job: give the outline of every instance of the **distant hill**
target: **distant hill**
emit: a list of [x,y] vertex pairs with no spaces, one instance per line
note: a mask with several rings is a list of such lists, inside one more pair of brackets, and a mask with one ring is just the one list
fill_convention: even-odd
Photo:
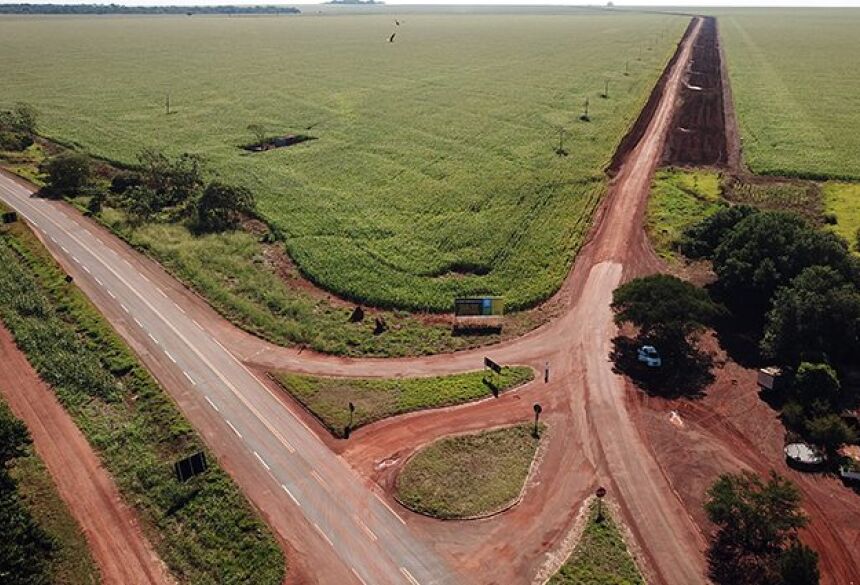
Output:
[[298,8],[286,6],[269,6],[265,5],[253,6],[126,6],[115,4],[34,4],[21,3],[17,4],[0,4],[0,14],[27,14],[60,15],[79,14],[90,15],[125,14],[140,14],[144,15],[165,14],[265,14],[297,14],[301,12]]
[[324,3],[326,4],[341,5],[378,5],[385,4],[385,2],[380,0],[330,0]]

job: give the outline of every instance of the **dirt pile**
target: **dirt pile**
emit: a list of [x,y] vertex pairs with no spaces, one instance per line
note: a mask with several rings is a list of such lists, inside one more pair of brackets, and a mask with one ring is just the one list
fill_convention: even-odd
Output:
[[693,165],[726,166],[729,162],[723,71],[716,20],[705,17],[700,35],[694,48],[691,66],[681,96],[681,105],[677,112],[664,152],[664,163],[675,165]]

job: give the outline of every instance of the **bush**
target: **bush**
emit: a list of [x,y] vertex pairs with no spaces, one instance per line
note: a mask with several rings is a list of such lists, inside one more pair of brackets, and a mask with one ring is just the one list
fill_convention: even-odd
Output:
[[50,194],[56,196],[64,196],[77,194],[90,184],[92,179],[92,170],[89,158],[81,153],[68,152],[49,159],[45,164],[43,170],[47,176],[45,190]]
[[222,231],[235,228],[243,215],[253,212],[255,205],[254,195],[246,187],[236,187],[217,182],[211,182],[205,189],[197,204],[197,226],[203,231]]
[[6,130],[0,130],[0,151],[21,151],[25,150],[32,145],[34,141],[32,137],[28,134]]
[[680,251],[691,259],[710,258],[717,247],[725,237],[740,221],[758,212],[756,208],[745,205],[740,205],[723,208],[686,230],[679,244]]
[[138,173],[127,171],[121,171],[112,178],[110,188],[109,187],[110,192],[116,195],[124,195],[130,188],[139,186],[143,181]]

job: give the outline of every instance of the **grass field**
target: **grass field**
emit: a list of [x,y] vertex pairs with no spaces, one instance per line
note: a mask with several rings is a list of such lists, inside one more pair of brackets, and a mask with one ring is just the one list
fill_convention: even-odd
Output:
[[[245,18],[0,18],[0,51],[15,58],[0,61],[0,105],[25,99],[42,111],[45,134],[110,159],[132,163],[140,149],[151,145],[173,153],[189,150],[204,155],[224,180],[250,185],[258,195],[262,214],[285,234],[287,249],[306,275],[329,290],[376,305],[411,309],[450,310],[453,296],[474,293],[504,293],[512,309],[530,305],[554,292],[564,277],[606,184],[602,172],[621,136],[638,113],[688,20],[682,17],[564,9],[558,14],[410,14],[403,18],[395,43],[384,42],[393,29],[394,15]],[[237,147],[252,140],[247,124],[264,123],[274,135],[301,131],[319,139],[298,146],[250,155]],[[554,155],[559,125],[568,128],[567,158]],[[578,121],[586,97],[590,100],[591,123]],[[164,114],[165,96],[169,91],[174,114]],[[600,98],[605,78],[610,80],[609,99]]]
[[519,497],[541,439],[534,437],[531,423],[478,433],[442,439],[421,450],[408,461],[397,480],[397,496],[399,501],[414,511],[434,517],[447,519],[475,517],[495,512],[510,504]]
[[548,581],[548,585],[645,585],[645,581],[642,577],[624,542],[621,534],[606,507],[602,523],[597,521],[598,512],[596,504],[592,504],[588,512],[588,521],[580,541],[569,558],[557,574]]
[[[385,418],[418,410],[456,405],[492,396],[494,391],[503,392],[530,381],[535,373],[528,367],[505,367],[501,373],[486,378],[490,384],[484,382],[486,374],[482,371],[439,377],[389,379],[377,378],[340,378],[318,377],[281,372],[272,374],[282,387],[306,407],[336,436],[344,436],[346,426],[352,421],[351,430]],[[355,410],[351,418],[348,407],[349,403],[353,403]]]
[[[54,547],[48,561],[50,583],[57,585],[95,585],[100,582],[99,572],[91,556],[84,533],[61,498],[50,474],[31,444],[23,456],[15,458],[8,469],[9,474],[17,483],[17,491],[30,514],[41,528],[53,541]],[[5,402],[0,398],[0,417],[12,416]]]
[[860,11],[851,9],[788,9],[784,10],[734,10],[716,11],[727,54],[730,76],[742,135],[745,160],[754,173],[815,177],[846,177],[860,179],[860,77],[857,56],[860,52]]
[[49,383],[115,480],[125,501],[136,510],[145,534],[180,584],[243,583],[280,584],[284,576],[284,558],[275,540],[210,453],[208,472],[180,485],[172,474],[174,461],[206,447],[170,399],[75,285],[65,281],[65,275],[29,229],[20,222],[0,227],[0,316],[40,376]]
[[648,204],[646,225],[653,246],[660,257],[667,260],[677,259],[676,245],[685,229],[717,210],[723,203],[720,196],[722,191],[721,177],[718,173],[708,170],[685,170],[664,169],[656,171]]

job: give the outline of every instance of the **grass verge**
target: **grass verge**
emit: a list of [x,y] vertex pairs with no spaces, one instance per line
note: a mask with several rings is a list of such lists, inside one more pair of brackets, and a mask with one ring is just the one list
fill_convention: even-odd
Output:
[[524,485],[540,441],[534,434],[532,423],[514,426],[467,435],[456,436],[442,439],[421,450],[408,461],[397,479],[397,497],[400,502],[415,512],[442,519],[459,519],[483,516],[503,509],[517,499]]
[[851,183],[829,182],[823,186],[823,193],[824,205],[826,213],[835,215],[837,222],[832,229],[849,242],[854,250],[860,252],[860,183]]
[[620,531],[612,519],[605,505],[602,521],[598,521],[598,508],[596,503],[591,503],[588,520],[580,541],[569,558],[556,574],[548,581],[548,585],[646,585],[644,580],[627,548]]
[[686,170],[664,169],[657,172],[653,181],[647,212],[647,229],[656,252],[664,260],[674,260],[678,258],[676,245],[684,230],[717,210],[724,204],[721,199],[721,176],[716,172],[708,170]]
[[33,449],[29,446],[27,455],[16,459],[9,470],[10,474],[17,482],[18,492],[29,511],[38,524],[51,538],[55,546],[49,561],[50,582],[56,585],[94,585],[100,582],[99,572],[92,558],[82,530],[59,495],[53,480],[44,464]]
[[215,464],[206,473],[180,485],[173,476],[172,465],[175,460],[206,447],[165,393],[82,293],[71,283],[31,232],[20,222],[0,228],[0,315],[40,376],[50,385],[113,476],[125,500],[136,509],[147,537],[180,583],[253,583],[280,584],[284,575],[284,558],[273,536],[261,522],[230,478]]
[[[373,378],[342,378],[318,377],[282,372],[271,373],[274,379],[323,423],[326,428],[336,436],[344,438],[346,426],[351,423],[352,430],[382,419],[412,411],[456,405],[492,396],[494,392],[502,392],[530,381],[534,375],[532,369],[525,367],[505,367],[499,375],[493,375],[485,381],[485,372],[479,371],[447,376],[435,377],[393,379]],[[355,412],[350,416],[349,403],[355,405]]]

